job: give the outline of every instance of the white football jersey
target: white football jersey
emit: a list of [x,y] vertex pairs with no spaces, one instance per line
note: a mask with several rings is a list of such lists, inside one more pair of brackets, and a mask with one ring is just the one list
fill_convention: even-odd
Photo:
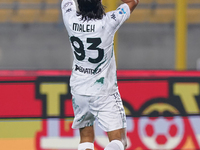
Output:
[[123,23],[129,18],[130,14],[130,10],[127,4],[123,4],[118,7],[117,10],[106,13],[102,19],[98,20],[82,21],[81,16],[77,16],[76,3],[72,0],[63,0],[61,6],[63,18],[64,23],[68,32],[70,42],[73,53],[74,58],[71,77],[70,80],[71,92],[75,94],[86,95],[92,95],[101,96],[115,93],[118,90],[116,72],[116,67],[114,51],[114,34]]

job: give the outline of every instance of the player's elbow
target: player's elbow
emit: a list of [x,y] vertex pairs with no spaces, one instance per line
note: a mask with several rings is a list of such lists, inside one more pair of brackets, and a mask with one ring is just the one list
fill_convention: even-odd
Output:
[[140,0],[133,0],[129,1],[129,3],[126,3],[129,5],[131,13],[133,11],[139,3]]

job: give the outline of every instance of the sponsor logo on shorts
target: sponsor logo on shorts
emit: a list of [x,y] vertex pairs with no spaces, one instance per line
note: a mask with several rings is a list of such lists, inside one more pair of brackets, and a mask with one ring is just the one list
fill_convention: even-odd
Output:
[[95,69],[88,68],[84,68],[81,66],[75,65],[75,71],[77,71],[81,72],[85,74],[99,74],[97,73],[101,72],[101,68]]

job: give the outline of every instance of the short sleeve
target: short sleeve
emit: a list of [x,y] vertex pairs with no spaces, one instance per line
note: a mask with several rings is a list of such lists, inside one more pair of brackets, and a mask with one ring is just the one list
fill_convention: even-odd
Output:
[[75,0],[63,0],[61,4],[61,8],[63,16],[67,14],[68,13],[73,12],[71,11],[76,11],[76,5],[74,1]]
[[116,32],[119,28],[130,16],[130,10],[129,6],[125,3],[121,5],[114,11],[109,12],[106,14],[108,19],[109,19],[110,25],[111,26],[113,27],[114,32]]

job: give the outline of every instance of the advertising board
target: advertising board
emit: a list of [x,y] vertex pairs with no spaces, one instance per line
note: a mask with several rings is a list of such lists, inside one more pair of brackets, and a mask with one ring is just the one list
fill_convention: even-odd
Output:
[[[119,89],[123,102],[127,117],[128,150],[160,149],[164,150],[175,149],[200,149],[200,73],[197,71],[184,71],[180,72],[174,71],[153,71],[118,71],[118,83]],[[51,71],[0,71],[0,149],[7,150],[76,150],[79,142],[79,134],[78,130],[72,130],[71,126],[73,119],[73,113],[70,89],[69,85],[70,71]],[[96,122],[95,127],[96,138],[95,143],[95,150],[102,150],[108,143],[106,133],[100,129]]]

